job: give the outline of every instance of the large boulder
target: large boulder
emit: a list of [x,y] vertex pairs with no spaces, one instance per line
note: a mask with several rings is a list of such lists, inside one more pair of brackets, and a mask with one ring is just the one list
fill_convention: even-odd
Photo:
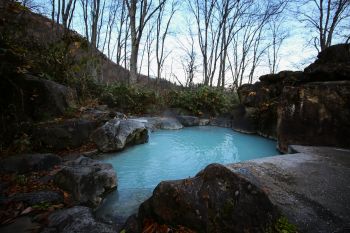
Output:
[[[274,156],[238,163],[225,165],[212,164],[192,178],[182,180],[161,182],[154,191],[152,197],[143,203],[139,210],[138,221],[140,229],[145,230],[148,222],[155,222],[159,225],[165,224],[174,227],[181,225],[198,232],[303,232],[308,233],[331,232],[347,232],[350,227],[350,182],[348,178],[350,174],[350,150],[336,148],[292,146],[294,154]],[[137,230],[133,221],[129,225]]]
[[199,126],[206,126],[210,124],[210,119],[206,118],[200,118],[199,121]]
[[304,69],[305,75],[308,82],[333,81],[339,81],[350,80],[350,44],[337,44],[339,45],[334,45],[319,53],[316,61]]
[[257,112],[257,108],[251,107],[245,107],[244,105],[240,104],[233,109],[233,113],[232,128],[236,131],[244,133],[251,133],[249,134],[257,133],[257,125],[258,123],[256,119],[257,115],[256,110]]
[[30,75],[24,75],[22,79],[18,79],[18,87],[22,89],[23,94],[22,98],[24,101],[23,105],[24,113],[35,120],[40,120],[45,119],[49,117],[58,116],[64,114],[68,108],[75,106],[77,97],[76,93],[73,89],[49,80],[43,79]]
[[92,120],[97,121],[100,123],[104,123],[114,118],[121,119],[127,119],[127,117],[125,114],[109,109],[107,105],[99,105],[95,107],[84,107],[80,108],[80,118],[88,120]]
[[102,200],[103,195],[104,195],[109,191],[117,187],[117,176],[111,164],[104,163],[85,157],[81,156],[75,160],[67,162],[63,168],[55,175],[54,180],[57,185],[61,188],[67,191],[72,194],[73,199],[77,202],[81,204],[85,204],[91,206],[98,206]]
[[209,125],[214,126],[222,127],[227,128],[231,128],[232,126],[232,117],[230,116],[220,116],[215,118],[214,118],[210,120]]
[[75,107],[77,98],[75,90],[65,86],[49,80],[39,78],[32,75],[26,74],[21,75],[11,73],[16,69],[10,69],[10,74],[5,74],[1,73],[0,86],[0,110],[1,114],[0,135],[0,146],[7,147],[12,144],[15,138],[24,133],[29,135],[34,128],[33,123],[39,121],[46,120],[64,115],[68,110]]
[[137,121],[143,124],[149,131],[153,132],[157,130],[161,129],[161,117],[142,117],[138,118],[132,118],[132,120]]
[[282,71],[276,74],[270,74],[264,75],[259,78],[260,81],[253,84],[247,84],[243,85],[238,89],[238,93],[241,104],[237,106],[233,110],[233,120],[232,125],[233,129],[241,132],[254,133],[275,139],[277,138],[277,107],[281,97],[282,91],[284,86],[295,85],[299,85],[306,80],[303,72],[287,71]]
[[140,224],[146,219],[153,219],[161,223],[165,223],[173,226],[182,225],[198,232],[265,232],[267,226],[273,222],[278,214],[265,192],[258,188],[253,184],[239,175],[234,173],[225,166],[217,164],[211,164],[193,178],[175,181],[164,181],[159,184],[154,191],[152,197],[141,205],[139,212]]
[[137,121],[143,124],[147,129],[151,131],[155,131],[160,129],[171,130],[176,130],[181,129],[184,127],[180,122],[179,120],[173,117],[143,117],[139,118],[134,118],[133,120]]
[[139,121],[130,119],[131,120],[124,120],[114,119],[107,122],[101,127],[96,130],[91,136],[92,140],[96,143],[97,146],[100,151],[105,152],[119,151],[123,149],[128,145],[132,145],[144,143],[148,141],[148,131],[143,123]]
[[68,148],[75,148],[81,146],[90,142],[90,136],[94,130],[96,130],[101,123],[97,120],[74,119],[70,119],[59,122],[51,122],[37,125],[33,132],[33,142],[35,146],[38,150],[60,150]]
[[161,129],[170,130],[175,130],[182,129],[183,127],[183,125],[175,118],[167,117],[163,117],[159,119],[160,121],[160,127]]
[[61,162],[61,157],[58,156],[54,154],[24,154],[22,155],[15,155],[1,160],[0,165],[0,171],[8,173],[9,172],[21,173],[25,173],[35,171],[39,171],[48,170],[55,166],[55,165],[59,165]]
[[350,44],[337,44],[339,45],[334,45],[319,53],[316,61],[307,67],[303,70],[308,77],[308,81],[331,81],[350,80]]
[[46,228],[41,232],[46,233],[84,233],[88,232],[93,233],[113,233],[117,231],[111,226],[104,223],[100,222],[94,218],[92,210],[90,208],[82,206],[75,206],[69,209],[59,210],[52,213],[48,218],[48,223]]
[[297,87],[285,87],[278,110],[278,124],[277,128],[278,136],[278,146],[281,151],[288,152],[288,145],[294,144],[307,145],[317,145],[332,146],[349,147],[350,145],[350,81],[340,81],[338,82],[325,82],[309,83],[305,85]]
[[176,117],[183,126],[188,127],[195,126],[199,126],[200,122],[200,119],[198,117],[192,116],[187,116],[181,115]]

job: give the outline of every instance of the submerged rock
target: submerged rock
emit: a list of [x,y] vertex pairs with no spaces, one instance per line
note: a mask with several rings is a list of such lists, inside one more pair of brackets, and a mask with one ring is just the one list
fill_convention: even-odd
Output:
[[181,115],[176,117],[183,126],[188,127],[195,126],[199,126],[200,122],[200,119],[198,117],[192,116],[185,116]]
[[79,203],[88,205],[93,206],[98,206],[102,200],[103,195],[104,195],[109,191],[117,187],[117,176],[111,164],[105,163],[100,162],[92,159],[81,156],[75,160],[66,162],[65,166],[56,174],[54,179],[58,186],[67,191],[71,193],[74,200]]
[[54,154],[25,154],[21,155],[17,155],[6,158],[0,161],[0,171],[3,172],[8,172],[25,173],[33,171],[37,171],[48,170],[57,165],[61,163],[61,158],[58,156]]
[[131,120],[122,120],[114,119],[109,121],[95,131],[91,136],[92,139],[96,144],[99,150],[103,152],[107,152],[118,151],[124,149],[128,145],[132,145],[144,143],[148,141],[148,132],[144,124],[139,121],[130,119]]
[[141,205],[139,213],[140,222],[142,223],[144,219],[153,219],[174,226],[181,225],[199,232],[243,232],[248,230],[250,232],[264,232],[267,226],[272,223],[277,216],[277,212],[265,193],[254,185],[239,175],[233,172],[225,166],[217,164],[211,164],[193,178],[175,181],[165,181],[160,183],[154,191],[152,197]]
[[94,217],[90,208],[81,206],[76,206],[71,208],[57,211],[52,213],[48,218],[48,223],[47,227],[41,233],[84,233],[88,232],[93,233],[111,233],[117,231],[113,227],[104,223],[97,221]]

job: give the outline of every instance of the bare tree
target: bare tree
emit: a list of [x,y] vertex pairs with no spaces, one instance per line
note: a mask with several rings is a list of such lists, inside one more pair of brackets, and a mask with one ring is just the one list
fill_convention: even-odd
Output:
[[100,1],[102,0],[80,0],[83,16],[84,26],[85,36],[90,43],[91,47],[94,48],[98,48],[99,46],[100,39],[101,35],[101,28],[103,27],[104,21],[104,14],[105,10],[106,0]]
[[[84,25],[85,31],[85,36],[88,41],[90,39],[89,35],[89,31],[88,14],[89,4],[89,0],[80,0],[81,5],[83,14]],[[57,0],[59,1],[61,0]]]
[[[100,10],[98,22],[97,31],[97,37],[96,48],[100,49],[101,32],[102,28],[103,27],[105,23],[104,20],[105,14],[104,16],[106,4],[106,0],[104,0],[102,6],[101,10]],[[107,26],[108,28],[108,23]],[[108,32],[108,29],[107,30]]]
[[[124,59],[126,59],[126,52],[127,42],[129,35],[129,30],[128,17],[126,5],[125,0],[122,0],[122,5],[120,11],[119,18],[116,20],[118,21],[117,28],[117,40],[116,45],[117,49],[116,56],[116,63],[121,66],[123,59],[123,55],[124,53]],[[126,67],[126,63],[124,63],[125,69]],[[125,52],[123,53],[123,49],[125,49]],[[111,52],[114,53],[114,52],[115,51]]]
[[[195,74],[197,71],[198,66],[197,65],[197,55],[195,45],[195,35],[192,30],[192,26],[189,19],[187,19],[188,21],[187,20],[188,29],[186,33],[186,40],[183,42],[182,40],[178,39],[179,49],[181,50],[181,54],[184,54],[180,57],[180,61],[182,68],[184,72],[185,80],[185,87],[189,87],[193,86]],[[182,84],[178,79],[177,81],[182,85]],[[174,74],[173,77],[177,79],[177,78]]]
[[[153,1],[151,0],[149,2],[146,0],[125,0],[127,6],[129,17],[130,23],[131,45],[130,69],[130,83],[136,83],[138,74],[137,69],[137,65],[139,48],[140,42],[144,28],[147,23],[150,19],[156,12],[167,0],[160,0],[157,5],[153,7]],[[137,25],[137,17],[139,21]]]
[[103,48],[102,46],[102,51],[105,51],[106,43],[107,45],[107,55],[109,59],[112,59],[111,47],[112,33],[114,28],[117,12],[119,11],[120,5],[120,1],[112,1],[109,6],[109,13],[108,20],[104,37]]
[[[72,20],[74,15],[76,4],[76,0],[56,0],[50,0],[51,8],[51,12],[52,28],[54,28],[54,21],[58,24],[62,23],[64,30],[65,33],[70,29]],[[33,1],[31,0],[29,1],[23,1],[23,4],[27,4]]]
[[185,71],[186,81],[186,86],[189,87],[193,86],[195,73],[197,69],[196,60],[196,53],[194,47],[194,40],[193,35],[192,33],[190,37],[191,39],[190,48],[185,50],[186,54],[185,52],[186,57],[184,59],[182,64]]
[[284,20],[282,19],[274,19],[276,20],[272,20],[269,24],[269,29],[271,41],[270,47],[269,45],[268,50],[268,61],[270,72],[271,73],[273,74],[277,72],[279,63],[279,55],[280,49],[284,41],[289,35],[289,33],[285,30],[283,30],[283,24]]
[[150,78],[150,70],[152,59],[151,60],[152,50],[153,52],[152,46],[155,40],[154,33],[154,28],[156,24],[154,23],[149,23],[147,29],[147,34],[142,51],[141,61],[140,62],[140,66],[139,70],[141,70],[143,65],[143,61],[145,53],[146,53],[147,61],[147,77]]
[[279,20],[279,18],[286,6],[287,2],[283,1],[263,1],[258,3],[254,2],[250,2],[246,12],[244,13],[244,17],[241,17],[240,22],[242,29],[239,33],[236,34],[232,44],[232,48],[233,52],[228,61],[229,61],[231,72],[233,79],[233,85],[235,89],[242,85],[245,77],[249,83],[253,82],[253,78],[257,67],[269,47],[270,43],[266,42],[267,25],[273,20]]
[[209,54],[208,56],[209,38],[210,26],[212,23],[214,16],[215,5],[217,0],[203,1],[198,0],[192,1],[194,0],[188,0],[189,7],[195,18],[197,28],[198,36],[198,40],[203,60],[203,81],[204,85],[208,85],[210,80],[208,68],[208,60]]
[[[314,47],[316,48],[318,52],[322,51],[331,45],[334,37],[335,33],[341,24],[349,20],[350,16],[350,0],[302,0],[303,7],[299,7],[300,10],[297,13],[302,16],[301,21],[306,23],[306,26],[312,28],[316,35],[312,39]],[[349,34],[349,31],[346,31],[346,38]]]
[[61,5],[58,5],[58,8],[61,8],[62,22],[62,24],[65,30],[71,29],[70,28],[74,13],[76,4],[76,0],[68,0],[66,3],[66,0],[62,0],[57,2],[60,4],[61,2]]
[[[161,71],[164,64],[166,57],[170,54],[165,54],[164,48],[165,46],[165,41],[168,34],[169,30],[170,23],[176,11],[176,1],[174,0],[172,3],[169,15],[167,20],[166,21],[164,20],[165,8],[166,5],[164,4],[159,8],[157,17],[156,22],[156,49],[157,71],[157,79],[159,80],[161,77]],[[163,23],[165,23],[164,27]]]
[[100,9],[101,3],[100,5],[100,0],[92,0],[91,17],[91,37],[90,41],[91,45],[95,48],[97,48],[98,26],[98,25],[100,14]]
[[55,0],[52,0],[50,1],[51,5],[51,17],[52,29],[54,29],[55,23],[55,7],[56,3]]
[[[128,21],[126,21],[124,37],[124,44],[123,42],[124,49],[124,58],[123,56],[124,62],[124,68],[127,69],[128,67],[127,61],[131,59],[129,58],[128,60],[128,52],[127,47],[128,49],[128,44],[127,42],[130,37],[130,25]],[[129,65],[130,67],[130,64]]]
[[[225,73],[227,69],[226,65],[227,57],[227,50],[233,39],[235,34],[239,31],[241,27],[238,23],[245,10],[243,9],[247,8],[248,3],[252,4],[251,0],[232,1],[228,0],[212,0],[203,2],[198,0],[194,2],[189,0],[188,2],[191,10],[195,18],[198,34],[198,40],[203,60],[203,84],[213,86],[214,78],[218,74],[217,86],[225,86]],[[219,63],[219,70],[216,68]]]
[[217,6],[220,10],[221,18],[223,24],[221,36],[220,62],[218,78],[217,83],[217,87],[221,87],[224,88],[226,80],[225,81],[226,73],[227,69],[226,64],[228,52],[228,47],[232,41],[236,33],[237,33],[242,29],[238,24],[240,18],[245,11],[247,6],[247,2],[243,1],[242,2],[236,1],[233,2],[228,0],[224,0],[221,5]]

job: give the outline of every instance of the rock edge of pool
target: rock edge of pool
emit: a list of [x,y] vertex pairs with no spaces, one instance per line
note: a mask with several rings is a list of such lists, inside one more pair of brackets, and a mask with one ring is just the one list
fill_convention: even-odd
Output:
[[118,189],[108,195],[97,211],[97,216],[101,218],[123,218],[125,219],[132,214],[137,212],[139,205],[151,196],[153,190],[161,181],[168,180],[176,180],[195,176],[201,170],[211,163],[218,163],[223,164],[234,163],[278,154],[276,147],[276,142],[259,136],[239,133],[227,128],[212,126],[198,126],[194,127],[187,127],[180,130],[160,130],[149,134],[149,142],[136,146],[127,148],[121,152],[111,153],[101,157],[101,161],[112,164],[118,176]]

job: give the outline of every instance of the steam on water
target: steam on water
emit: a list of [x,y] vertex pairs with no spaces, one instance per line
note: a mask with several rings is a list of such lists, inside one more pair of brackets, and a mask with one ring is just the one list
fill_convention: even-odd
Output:
[[122,152],[105,157],[102,161],[111,163],[117,172],[118,180],[118,190],[110,194],[102,206],[96,213],[101,216],[117,216],[124,218],[137,211],[139,204],[148,198],[157,184],[163,180],[169,180],[187,178],[194,175],[210,163],[233,163],[246,160],[274,155],[278,154],[275,141],[266,139],[258,136],[238,133],[226,128],[212,127],[206,126],[204,127],[191,127],[180,130],[166,131],[160,131],[150,134],[149,142],[145,144],[131,147]]

